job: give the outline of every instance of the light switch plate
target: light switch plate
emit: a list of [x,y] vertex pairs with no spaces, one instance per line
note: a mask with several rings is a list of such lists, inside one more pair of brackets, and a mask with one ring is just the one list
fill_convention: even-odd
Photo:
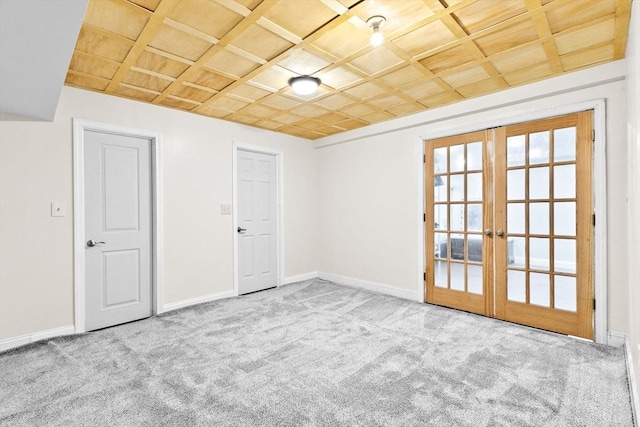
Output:
[[66,204],[63,202],[51,202],[51,216],[54,217],[62,217],[66,216]]
[[232,208],[230,204],[222,204],[220,205],[221,209],[221,215],[230,215],[232,212]]

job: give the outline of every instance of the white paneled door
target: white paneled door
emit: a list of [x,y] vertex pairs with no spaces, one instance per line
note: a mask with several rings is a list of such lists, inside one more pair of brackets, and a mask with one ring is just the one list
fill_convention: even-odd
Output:
[[151,167],[151,140],[143,138],[91,131],[85,131],[84,161],[85,209],[85,324],[88,331],[149,317],[152,313],[152,257]]
[[277,204],[276,181],[276,156],[267,154],[248,151],[238,150],[237,161],[237,226],[238,240],[238,290],[241,295],[277,286]]

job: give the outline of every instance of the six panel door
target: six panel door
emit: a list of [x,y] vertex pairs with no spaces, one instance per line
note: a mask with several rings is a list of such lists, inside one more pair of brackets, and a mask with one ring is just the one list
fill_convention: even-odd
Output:
[[238,194],[237,200],[238,206],[237,220],[238,224],[238,282],[239,294],[245,294],[277,286],[277,204],[276,181],[276,159],[274,155],[241,150],[238,150],[237,170]]

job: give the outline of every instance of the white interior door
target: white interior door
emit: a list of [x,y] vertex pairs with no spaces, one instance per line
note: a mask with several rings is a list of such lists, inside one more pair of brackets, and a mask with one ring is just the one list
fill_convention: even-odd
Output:
[[238,268],[238,286],[239,294],[245,294],[277,286],[277,204],[276,181],[276,159],[274,155],[238,150],[237,161],[237,198]]
[[84,141],[85,225],[85,330],[94,330],[151,316],[152,285],[151,236],[151,140],[143,138],[91,131],[85,131]]

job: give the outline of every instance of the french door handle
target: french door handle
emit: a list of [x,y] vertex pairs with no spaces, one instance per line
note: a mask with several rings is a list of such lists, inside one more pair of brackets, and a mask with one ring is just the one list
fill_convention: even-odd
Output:
[[242,228],[238,226],[237,228],[237,232],[240,233],[247,231],[247,229],[243,228]]
[[105,244],[107,242],[101,241],[96,242],[96,241],[92,239],[88,241],[87,242],[87,246],[92,247],[94,247],[101,244]]
[[496,234],[501,237],[505,236],[504,235],[504,231],[501,229],[497,231]]
[[493,234],[492,230],[487,228],[487,229],[484,230],[484,234],[488,236],[491,236]]

